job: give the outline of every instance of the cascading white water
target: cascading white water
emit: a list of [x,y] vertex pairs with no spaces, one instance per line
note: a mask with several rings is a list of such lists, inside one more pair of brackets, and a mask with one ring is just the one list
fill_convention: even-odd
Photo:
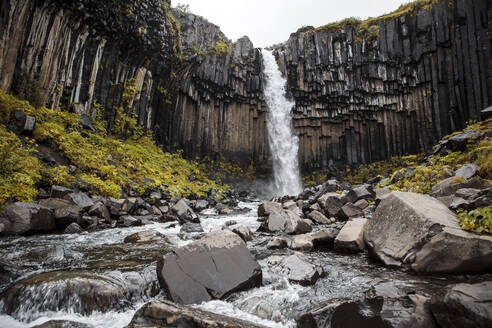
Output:
[[287,99],[285,90],[286,80],[282,76],[274,56],[272,52],[264,49],[262,51],[264,67],[263,71],[265,78],[264,93],[266,102],[269,109],[267,116],[267,126],[270,149],[272,154],[275,188],[274,192],[276,196],[291,195],[298,195],[302,190],[302,185],[299,172],[298,155],[298,137],[293,133],[290,112],[295,104]]

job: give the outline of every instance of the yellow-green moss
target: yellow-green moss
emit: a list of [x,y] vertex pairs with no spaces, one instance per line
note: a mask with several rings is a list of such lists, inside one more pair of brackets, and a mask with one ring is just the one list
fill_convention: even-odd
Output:
[[214,49],[216,54],[220,56],[230,54],[230,49],[228,45],[228,44],[223,41],[218,41],[217,43],[216,41],[215,47]]
[[478,233],[492,233],[492,205],[485,207],[479,208],[469,211],[462,210],[458,210],[458,217],[461,228],[464,230],[472,231]]
[[343,174],[343,180],[353,184],[360,184],[368,180],[377,176],[385,176],[409,166],[415,165],[424,158],[423,154],[418,155],[408,155],[400,157],[395,156],[389,160],[376,162],[369,164],[363,164],[356,168],[352,168],[347,166]]
[[[134,133],[123,133],[130,138],[120,139],[122,135],[108,136],[104,133],[91,133],[85,130],[83,135],[78,123],[80,119],[76,114],[42,108],[35,109],[26,102],[17,99],[0,91],[0,122],[6,122],[13,110],[18,109],[36,117],[36,124],[33,136],[37,142],[47,145],[58,152],[72,165],[76,166],[76,171],[70,174],[65,166],[51,168],[40,165],[35,158],[31,158],[28,150],[18,147],[19,156],[11,156],[12,148],[5,148],[11,144],[18,145],[20,141],[13,142],[17,137],[13,134],[4,131],[1,139],[3,151],[7,154],[5,158],[17,158],[19,163],[23,162],[39,164],[28,165],[25,169],[19,168],[26,185],[33,188],[22,192],[14,199],[29,200],[35,193],[35,184],[40,181],[47,184],[73,185],[77,177],[90,186],[91,192],[109,196],[118,197],[121,189],[135,188],[142,193],[150,186],[163,188],[178,196],[189,196],[191,193],[204,196],[209,193],[220,194],[228,187],[208,179],[197,161],[185,161],[180,152],[173,154],[164,152],[155,143],[151,133],[146,133],[133,121],[129,129]],[[131,91],[124,97],[123,102],[129,102]],[[10,196],[1,191],[4,200]],[[128,131],[127,123],[121,131]],[[5,181],[1,186],[9,186]],[[3,179],[8,179],[6,172]]]
[[41,178],[40,170],[41,166],[37,158],[31,155],[32,148],[31,144],[23,145],[20,139],[15,134],[8,132],[2,124],[0,124],[0,208],[2,208],[8,200],[27,201],[31,201],[37,193],[36,185]]

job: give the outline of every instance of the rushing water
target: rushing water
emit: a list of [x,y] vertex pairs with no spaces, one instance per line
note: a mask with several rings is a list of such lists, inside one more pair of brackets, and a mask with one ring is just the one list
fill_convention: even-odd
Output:
[[[50,320],[69,320],[87,324],[94,327],[118,328],[128,324],[136,310],[145,303],[154,299],[165,299],[166,295],[160,289],[157,281],[155,260],[172,249],[186,244],[199,237],[200,233],[180,233],[180,227],[177,222],[167,222],[137,227],[110,229],[97,232],[68,235],[46,235],[0,238],[0,267],[12,269],[15,274],[12,281],[5,283],[0,269],[0,328],[21,328],[32,327]],[[271,238],[271,234],[256,232],[255,237],[247,246],[258,261],[263,270],[263,286],[234,294],[223,300],[216,300],[193,306],[209,311],[247,320],[272,328],[296,327],[295,319],[301,314],[340,299],[361,299],[366,290],[374,286],[389,285],[405,293],[416,291],[429,292],[451,282],[446,279],[414,276],[370,263],[364,255],[347,256],[334,253],[315,252],[305,253],[306,258],[322,267],[325,273],[313,286],[302,286],[290,283],[271,267],[268,260],[270,256],[285,256],[293,253],[289,250],[268,250],[265,245]],[[260,224],[257,220],[258,202],[239,203],[243,211],[229,215],[218,215],[213,209],[200,212],[200,220],[205,233],[222,229],[227,221],[233,220],[256,231]],[[123,244],[124,238],[133,233],[151,229],[157,230],[166,235],[167,242],[142,245]]]
[[263,56],[265,84],[264,89],[265,99],[269,109],[267,117],[267,124],[269,143],[273,161],[274,178],[275,188],[274,192],[276,196],[291,195],[298,195],[302,190],[302,185],[299,172],[298,155],[298,137],[293,133],[290,112],[295,104],[287,99],[285,90],[286,84],[286,80],[282,76],[274,56],[270,51],[263,49],[262,52]]

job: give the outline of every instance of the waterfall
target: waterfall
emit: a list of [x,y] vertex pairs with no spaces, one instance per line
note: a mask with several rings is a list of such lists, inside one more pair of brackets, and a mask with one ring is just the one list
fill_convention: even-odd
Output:
[[268,135],[270,150],[272,154],[274,177],[274,192],[276,196],[291,195],[298,195],[302,190],[302,185],[299,172],[298,155],[298,137],[293,133],[290,112],[295,104],[286,98],[286,80],[282,76],[274,56],[270,51],[263,49],[262,51],[264,67],[263,72],[265,81],[264,92],[266,102],[268,107],[267,122]]

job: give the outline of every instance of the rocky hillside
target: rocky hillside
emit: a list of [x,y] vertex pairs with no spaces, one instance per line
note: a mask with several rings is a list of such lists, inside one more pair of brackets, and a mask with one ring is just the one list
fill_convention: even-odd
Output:
[[[171,9],[168,1],[143,0],[136,2],[113,0],[102,3],[94,1],[17,1],[9,0],[2,3],[0,25],[0,87],[4,92],[17,94],[53,108],[59,107],[81,114],[95,115],[94,104],[101,104],[109,131],[123,102],[123,92],[129,85],[133,87],[127,112],[133,113],[146,128],[153,129],[159,142],[168,150],[183,149],[186,156],[221,157],[247,164],[253,161],[260,168],[270,168],[265,118],[266,107],[262,96],[261,54],[245,36],[234,43],[227,39],[217,26],[198,16]],[[300,158],[304,169],[332,167],[336,164],[360,164],[388,158],[394,155],[426,151],[443,136],[464,126],[466,121],[480,118],[480,111],[492,103],[491,33],[492,7],[487,0],[419,0],[399,8],[396,12],[364,21],[349,19],[317,28],[305,27],[292,34],[288,41],[274,47],[282,70],[287,75],[290,94],[296,101],[294,126],[300,137]]]

